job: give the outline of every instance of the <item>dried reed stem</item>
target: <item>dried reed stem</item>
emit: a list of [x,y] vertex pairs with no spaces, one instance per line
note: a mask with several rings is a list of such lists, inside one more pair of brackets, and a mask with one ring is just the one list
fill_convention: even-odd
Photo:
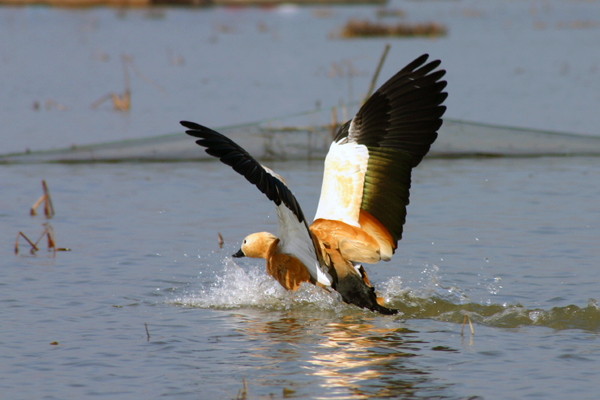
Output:
[[386,58],[390,48],[390,44],[388,43],[387,43],[382,54],[375,72],[370,83],[370,85],[367,93],[363,102],[367,101],[371,95],[373,91],[378,77],[381,69]]
[[45,215],[47,218],[51,218],[55,213],[51,199],[51,198],[48,187],[45,180],[42,180],[42,184],[45,198],[44,207],[44,211]]
[[25,234],[20,231],[19,231],[16,238],[15,243],[15,254],[18,254],[19,250],[18,243],[19,237],[21,236],[30,244],[32,248],[32,252],[37,251],[39,250],[37,246],[36,245],[37,243],[34,244]]
[[55,213],[49,192],[48,187],[45,180],[42,180],[42,185],[44,194],[34,203],[30,210],[30,215],[35,216],[37,207],[39,207],[42,202],[44,202],[44,215],[48,218],[52,218]]
[[42,202],[46,199],[46,195],[44,194],[34,203],[30,210],[30,215],[32,216],[36,215],[36,210]]
[[337,107],[334,106],[332,109],[331,131],[331,136],[332,140],[334,139],[336,134],[338,122],[337,124]]
[[474,335],[474,328],[473,328],[470,316],[467,314],[465,314],[464,317],[462,326],[461,331],[461,336],[464,336],[464,328],[467,321],[468,320],[471,332],[471,335]]
[[238,392],[238,396],[237,394],[236,400],[245,400],[247,397],[247,385],[244,377],[242,378],[243,384],[243,389],[239,389]]

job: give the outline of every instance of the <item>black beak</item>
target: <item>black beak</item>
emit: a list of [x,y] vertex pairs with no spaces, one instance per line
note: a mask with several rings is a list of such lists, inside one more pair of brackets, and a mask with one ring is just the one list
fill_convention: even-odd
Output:
[[245,255],[241,249],[240,250],[231,256],[235,258],[240,258],[245,257]]

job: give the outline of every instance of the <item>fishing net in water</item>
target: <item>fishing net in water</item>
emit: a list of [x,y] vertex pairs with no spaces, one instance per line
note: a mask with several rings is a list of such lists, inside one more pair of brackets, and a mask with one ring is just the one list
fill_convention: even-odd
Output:
[[[508,157],[574,155],[600,155],[600,137],[484,124],[445,118],[438,137],[427,157],[463,157],[486,156]],[[262,160],[282,160],[322,159],[326,155],[338,124],[332,122],[332,109],[322,109],[280,118],[214,129],[231,138],[255,157]],[[140,162],[168,162],[213,159],[193,144],[193,139],[183,133],[183,127],[180,132],[147,138],[119,141],[45,151],[0,155],[0,163],[70,162],[74,163],[135,161]]]

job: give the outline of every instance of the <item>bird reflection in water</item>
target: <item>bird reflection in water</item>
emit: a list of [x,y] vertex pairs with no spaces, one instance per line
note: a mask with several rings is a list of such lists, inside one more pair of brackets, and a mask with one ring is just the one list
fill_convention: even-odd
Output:
[[[417,332],[399,327],[397,322],[390,320],[383,320],[379,317],[370,318],[363,315],[332,316],[316,318],[300,314],[296,317],[289,314],[267,322],[264,315],[259,318],[237,315],[245,320],[241,330],[257,345],[252,348],[253,356],[261,359],[261,365],[279,374],[285,369],[285,379],[293,379],[293,375],[307,373],[315,377],[318,385],[328,391],[322,394],[328,398],[360,399],[395,396],[411,396],[417,391],[426,392],[436,386],[427,373],[414,367],[407,360],[416,356],[425,343],[413,337]],[[287,384],[295,385],[293,380]],[[320,397],[312,393],[313,398]],[[302,381],[306,384],[305,377]]]

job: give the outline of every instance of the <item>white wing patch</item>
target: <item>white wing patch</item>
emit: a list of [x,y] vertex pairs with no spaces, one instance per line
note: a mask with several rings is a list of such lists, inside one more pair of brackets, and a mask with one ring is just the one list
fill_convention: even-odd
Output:
[[341,144],[333,142],[325,160],[325,167],[320,199],[315,217],[315,220],[320,218],[341,221],[353,226],[360,227],[358,223],[363,194],[365,176],[369,155],[367,147],[353,142]]
[[[320,283],[326,286],[331,286],[332,282],[331,276],[321,268],[310,233],[305,221],[299,222],[298,217],[282,202],[276,209],[278,220],[278,224],[279,252],[293,255],[297,258],[306,266],[311,276]],[[262,166],[267,172],[278,179],[285,184],[285,181],[277,174],[268,168]]]
[[332,282],[330,275],[321,269],[315,250],[314,244],[311,237],[305,222],[299,222],[297,218],[291,210],[282,203],[276,207],[278,223],[279,252],[293,255],[301,261],[306,266],[309,271],[310,275],[323,285],[331,286]]

